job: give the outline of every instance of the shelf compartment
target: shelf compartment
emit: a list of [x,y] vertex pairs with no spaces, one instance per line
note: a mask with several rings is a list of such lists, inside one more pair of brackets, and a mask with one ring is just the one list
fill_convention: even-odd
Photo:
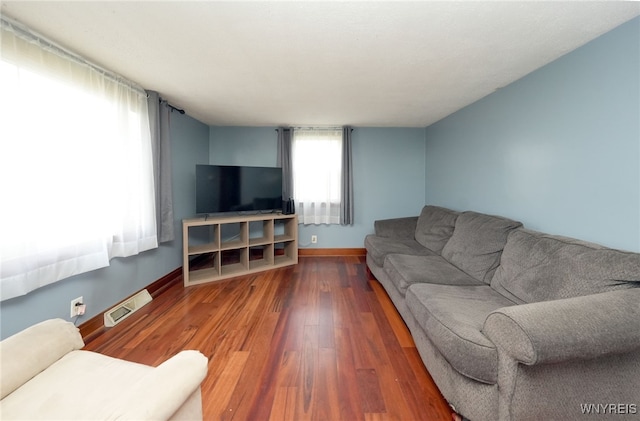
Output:
[[221,250],[221,266],[233,264],[237,263],[241,263],[245,260],[246,248],[242,247],[243,248],[238,248],[225,250]]
[[189,284],[195,284],[207,282],[218,279],[220,275],[218,268],[206,268],[204,269],[200,269],[189,271]]
[[220,247],[220,250],[231,250],[238,249],[244,247],[246,247],[246,241],[240,240],[232,240],[228,241],[223,241]]
[[188,254],[191,255],[210,253],[218,251],[219,247],[216,243],[210,243],[206,244],[198,245],[193,245],[188,247]]
[[268,244],[272,242],[274,237],[274,222],[272,218],[267,220],[259,221],[253,221],[249,222],[249,245],[251,246]]
[[273,264],[274,258],[274,248],[273,244],[268,244],[268,245],[256,247],[251,247],[249,250],[249,268],[252,269],[268,266]]
[[294,241],[296,239],[292,236],[287,234],[283,234],[279,235],[276,235],[273,242],[278,243]]
[[220,253],[216,251],[214,252],[203,253],[193,259],[186,258],[186,271],[183,271],[183,275],[187,277],[191,280],[192,275],[198,277],[197,273],[203,271],[207,276],[212,275],[214,276],[219,274],[220,262]]
[[284,255],[276,255],[274,259],[274,266],[278,266],[276,267],[291,265],[297,263],[297,259],[294,258],[290,256]]
[[199,225],[188,226],[186,230],[184,230],[183,237],[185,244],[189,244],[188,251],[189,255],[205,253],[217,251],[219,247],[219,225]]
[[258,271],[261,269],[265,269],[265,270],[270,268],[274,265],[271,263],[269,263],[262,259],[258,260],[250,261],[250,270],[254,271]]
[[235,275],[240,275],[244,274],[248,270],[246,266],[240,263],[232,263],[234,264],[222,265],[220,274],[223,276],[227,277]]
[[284,242],[276,244],[275,254],[276,260],[281,261],[288,259],[293,262],[297,263],[298,259],[298,255],[297,242],[295,241],[290,241],[288,242]]
[[231,222],[227,223],[219,223],[220,241],[220,249],[225,250],[242,247],[248,245],[248,222]]
[[268,240],[264,238],[251,238],[249,242],[249,246],[252,247],[267,245],[272,243],[274,241],[272,240]]

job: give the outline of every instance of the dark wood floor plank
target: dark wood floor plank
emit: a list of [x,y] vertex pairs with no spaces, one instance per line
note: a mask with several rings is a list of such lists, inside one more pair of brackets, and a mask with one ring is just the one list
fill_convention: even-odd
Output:
[[385,411],[391,418],[400,420],[409,419],[412,415],[407,405],[407,401],[398,382],[398,374],[395,370],[392,361],[396,359],[397,355],[389,351],[385,345],[384,339],[381,335],[380,327],[373,313],[368,313],[361,315],[363,316],[365,332],[371,352],[373,364],[369,368],[374,369],[378,378],[380,383],[385,385],[384,388]]
[[401,317],[395,308],[393,304],[388,298],[384,289],[378,282],[371,282],[372,289],[375,293],[377,302],[383,311],[388,323],[393,330],[398,342],[401,347],[413,347],[414,343],[410,333]]
[[409,332],[380,284],[369,278],[364,256],[301,257],[298,265],[257,274],[186,288],[178,281],[155,297],[153,301],[115,327],[93,337],[85,348],[119,358],[156,366],[182,349],[197,349],[209,358],[209,372],[202,385],[204,420],[252,421],[257,420],[285,421],[450,420],[451,412],[421,361]]
[[320,318],[319,323],[319,344],[320,348],[335,348],[334,337],[334,319],[333,317],[334,311],[332,293],[325,291],[321,291],[319,294],[319,303],[318,301]]
[[296,398],[298,391],[298,387],[278,387],[274,399],[270,414],[269,421],[297,421],[295,417],[295,412]]
[[338,393],[338,378],[336,356],[336,351],[332,348],[326,348],[320,347],[318,351],[318,366],[316,403],[314,410],[313,419],[318,420],[332,420],[341,421],[340,403]]
[[363,403],[363,409],[365,413],[382,413],[386,412],[386,408],[383,395],[380,386],[378,376],[375,369],[360,369],[356,370],[356,375],[361,399]]
[[[416,387],[417,381],[414,368],[410,363],[407,358],[395,358],[392,356],[404,355],[404,348],[398,338],[391,323],[386,323],[388,320],[388,310],[386,311],[380,306],[376,306],[372,304],[372,314],[376,321],[376,325],[380,333],[380,337],[389,356],[389,360],[396,377],[396,383],[402,391],[402,397],[413,413],[423,410],[424,406],[424,395],[430,391],[421,387]],[[378,300],[377,296],[371,296],[371,300]],[[403,342],[408,345],[406,337]]]
[[[364,325],[366,317],[370,316],[370,313],[363,313],[359,311],[356,306],[352,305],[347,307],[347,319],[349,329],[351,333],[351,343],[354,355],[354,364],[356,368],[370,368],[375,366],[375,359],[372,355],[372,349],[369,343],[369,339],[366,334]],[[347,302],[354,302],[355,300],[352,287],[344,291]]]
[[298,386],[299,371],[301,366],[301,351],[290,351],[284,350],[278,370],[276,385],[281,388],[292,388]]
[[269,412],[275,392],[274,386],[279,359],[274,358],[274,344],[277,349],[278,340],[274,343],[272,338],[280,336],[273,333],[277,331],[279,320],[279,313],[271,313],[269,317],[265,318],[260,333],[256,338],[255,344],[251,351],[245,368],[230,401],[228,415],[232,413],[234,417],[222,418],[229,420],[239,420],[268,419]]
[[298,411],[296,415],[303,419],[312,419],[313,407],[316,402],[314,399],[317,392],[317,380],[320,375],[318,367],[319,366],[318,337],[318,332],[317,325],[305,325],[302,354],[301,385],[301,406],[298,406]]
[[203,412],[212,417],[211,419],[222,419],[229,415],[233,415],[233,407],[229,407],[229,402],[247,362],[250,352],[244,351],[233,352],[224,368],[219,376],[211,380],[212,384],[207,385],[211,391],[211,398],[207,399],[203,399]]
[[348,328],[340,327],[335,328],[335,335],[337,366],[337,371],[339,376],[338,391],[340,402],[341,418],[346,421],[350,420],[355,421],[364,421],[364,412],[357,376],[357,371],[354,365],[354,359],[353,350],[351,344],[351,335]]

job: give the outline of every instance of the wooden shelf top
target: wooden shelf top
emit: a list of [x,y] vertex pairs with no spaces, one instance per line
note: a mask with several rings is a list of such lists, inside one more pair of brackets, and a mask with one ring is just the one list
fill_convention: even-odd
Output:
[[183,225],[206,225],[218,223],[223,224],[247,222],[284,219],[293,219],[297,216],[293,214],[288,215],[280,213],[263,213],[259,214],[242,214],[226,216],[222,216],[200,217],[183,219]]

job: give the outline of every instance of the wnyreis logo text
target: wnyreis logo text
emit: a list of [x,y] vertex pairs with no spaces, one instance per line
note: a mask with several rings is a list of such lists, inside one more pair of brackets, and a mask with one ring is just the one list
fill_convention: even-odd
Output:
[[638,413],[636,404],[616,403],[597,404],[591,403],[586,404],[580,404],[582,414],[599,415],[597,414],[606,415],[614,414],[621,415],[633,415]]

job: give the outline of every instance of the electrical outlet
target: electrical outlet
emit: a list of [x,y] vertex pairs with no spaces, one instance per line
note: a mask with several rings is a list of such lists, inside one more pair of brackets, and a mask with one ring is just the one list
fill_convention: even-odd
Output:
[[70,307],[70,318],[73,318],[80,315],[84,314],[84,304],[83,297],[81,296],[75,299],[71,300]]
[[312,235],[311,238],[311,243],[315,244],[316,242],[317,244],[318,239],[317,235]]

